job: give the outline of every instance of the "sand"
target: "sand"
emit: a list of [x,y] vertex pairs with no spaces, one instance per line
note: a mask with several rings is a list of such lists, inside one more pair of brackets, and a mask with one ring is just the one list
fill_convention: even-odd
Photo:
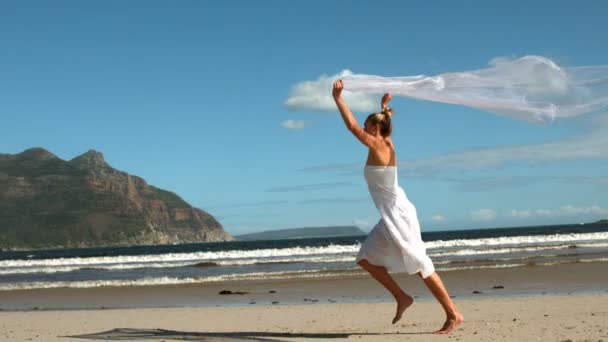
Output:
[[244,307],[161,308],[151,309],[75,310],[26,312],[0,312],[1,330],[0,339],[7,341],[127,340],[132,341],[272,341],[447,341],[608,341],[608,294],[589,295],[565,295],[471,299],[462,300],[457,302],[466,319],[459,329],[446,337],[429,334],[441,326],[443,314],[438,304],[432,301],[417,302],[407,311],[402,321],[395,325],[389,324],[395,308],[391,303],[280,305]]
[[[508,269],[480,269],[441,273],[442,277],[466,319],[460,329],[447,336],[432,336],[431,332],[440,328],[445,317],[439,305],[429,294],[417,276],[395,275],[396,279],[406,291],[415,297],[416,301],[397,325],[390,325],[396,307],[389,294],[370,277],[352,276],[338,279],[278,280],[244,281],[188,285],[111,288],[0,291],[0,341],[80,341],[84,340],[127,341],[395,341],[608,341],[608,275],[606,263],[579,263],[550,266],[520,267]],[[245,295],[218,295],[220,290],[245,291]]]

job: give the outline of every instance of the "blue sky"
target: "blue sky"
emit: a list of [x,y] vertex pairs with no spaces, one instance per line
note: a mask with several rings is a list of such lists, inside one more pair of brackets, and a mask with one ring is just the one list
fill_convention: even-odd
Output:
[[[398,76],[439,73],[484,68],[492,58],[540,54],[566,66],[608,64],[608,49],[604,43],[608,33],[607,4],[599,1],[563,2],[550,1],[504,2],[303,1],[299,2],[267,1],[55,1],[4,1],[0,3],[0,83],[1,153],[17,153],[34,146],[44,147],[67,161],[91,149],[101,151],[111,166],[142,177],[152,184],[175,192],[194,206],[210,211],[232,234],[291,227],[356,224],[369,230],[379,218],[365,186],[362,171],[367,151],[347,132],[338,114],[288,110],[283,104],[294,84],[349,69],[359,73]],[[400,183],[418,210],[423,231],[581,222],[608,217],[608,115],[599,113],[540,126],[458,106],[395,98],[394,136],[400,167]],[[304,126],[286,127],[289,119]],[[368,113],[355,113],[361,122]]]

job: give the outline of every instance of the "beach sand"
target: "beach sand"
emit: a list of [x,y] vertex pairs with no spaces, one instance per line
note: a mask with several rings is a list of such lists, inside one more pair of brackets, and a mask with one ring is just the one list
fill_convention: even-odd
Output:
[[[417,276],[396,275],[397,279],[404,289],[416,297],[416,301],[397,325],[390,325],[396,306],[386,291],[371,278],[358,276],[335,279],[318,279],[279,281],[261,280],[188,285],[115,288],[29,290],[0,292],[0,341],[76,341],[80,340],[137,341],[393,341],[401,340],[422,341],[608,341],[608,275],[606,263],[581,263],[575,264],[445,272],[441,274],[466,320],[459,330],[447,336],[437,336],[429,333],[441,327],[444,317],[440,306],[429,294]],[[250,292],[243,295],[218,295],[221,289]]]
[[84,310],[23,312],[6,312],[0,314],[1,328],[0,340],[7,341],[126,340],[131,341],[305,341],[400,341],[608,341],[608,294],[590,295],[566,295],[472,299],[462,300],[457,303],[467,319],[459,329],[447,336],[433,335],[429,333],[441,327],[443,314],[438,304],[431,301],[416,303],[407,311],[402,321],[394,325],[389,324],[396,306],[388,303],[278,305],[247,307],[170,308],[144,309]]

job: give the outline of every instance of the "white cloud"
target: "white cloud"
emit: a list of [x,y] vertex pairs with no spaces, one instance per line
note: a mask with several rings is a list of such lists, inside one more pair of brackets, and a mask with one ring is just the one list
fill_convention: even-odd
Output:
[[513,55],[505,56],[498,56],[491,59],[488,63],[491,66],[498,66],[498,65],[506,63],[516,59],[517,57],[516,55],[512,54]]
[[505,213],[505,217],[518,218],[541,217],[573,217],[583,215],[587,215],[608,216],[608,208],[604,208],[597,205],[593,205],[584,207],[569,205],[563,205],[558,208],[552,209],[539,209],[521,210],[513,209]]
[[478,209],[480,210],[473,211],[471,212],[471,216],[473,220],[478,221],[490,221],[495,219],[497,215],[496,216],[496,211],[492,209]]
[[299,130],[304,128],[305,126],[305,122],[300,120],[294,120],[290,119],[281,123],[281,125],[285,128],[292,130]]
[[435,215],[431,218],[431,219],[436,222],[443,222],[445,221],[445,217],[441,216],[443,215],[437,214]]
[[604,215],[608,215],[608,208],[604,208],[594,205],[587,207],[578,207],[567,205],[560,207],[559,212],[560,215],[572,216],[576,215],[585,214]]
[[[298,83],[292,87],[288,97],[284,103],[285,107],[291,110],[312,110],[328,112],[338,112],[331,94],[334,81],[354,73],[346,69],[335,75],[323,75],[314,81],[305,81]],[[354,93],[344,90],[343,96],[350,109],[354,111],[372,112],[379,109],[380,104],[378,95],[373,95],[362,93]]]
[[533,214],[533,212],[529,210],[518,210],[512,209],[505,214],[505,216],[516,218],[528,218],[532,216]]
[[373,227],[375,224],[371,219],[367,218],[363,219],[355,219],[353,220],[353,224],[359,228],[365,231],[370,231]]
[[551,210],[543,209],[536,209],[535,211],[534,209],[534,214],[540,216],[552,216],[552,212]]

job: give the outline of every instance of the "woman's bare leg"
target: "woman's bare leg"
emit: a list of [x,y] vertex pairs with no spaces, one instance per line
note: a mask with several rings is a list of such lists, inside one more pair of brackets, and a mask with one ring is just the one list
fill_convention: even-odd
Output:
[[371,264],[366,259],[362,259],[357,263],[363,268],[369,272],[371,276],[383,285],[394,297],[397,302],[397,310],[394,318],[392,322],[394,324],[400,320],[404,312],[413,302],[413,298],[405,293],[394,280],[384,267]]
[[451,299],[441,279],[437,273],[433,272],[429,277],[423,278],[424,282],[429,289],[442,306],[445,312],[447,317],[446,321],[441,329],[435,332],[437,334],[447,334],[454,330],[458,325],[464,321],[464,316],[460,313]]

